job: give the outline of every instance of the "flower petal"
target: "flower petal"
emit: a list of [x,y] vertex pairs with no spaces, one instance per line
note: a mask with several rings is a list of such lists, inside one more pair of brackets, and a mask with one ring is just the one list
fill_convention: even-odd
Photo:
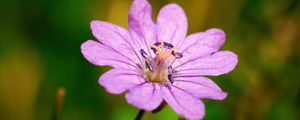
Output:
[[132,3],[128,18],[129,30],[131,36],[139,47],[141,48],[139,49],[144,49],[147,53],[151,54],[149,47],[151,45],[155,43],[156,41],[156,34],[155,32],[156,26],[153,21],[152,18],[152,8],[148,1],[149,0],[134,0],[134,2]]
[[186,91],[198,98],[205,98],[218,100],[222,100],[227,97],[227,93],[222,91],[218,86],[218,85],[213,82],[213,81],[209,79],[204,77],[195,76],[191,76],[189,77],[176,77],[174,78],[174,82],[175,83],[171,84]]
[[209,75],[216,76],[227,73],[233,70],[237,64],[238,60],[237,55],[232,52],[228,51],[220,51],[211,55],[204,57],[195,58],[185,62],[175,67],[174,66],[175,73],[174,71],[174,76],[188,76],[193,75],[191,76],[202,75]]
[[100,84],[110,93],[115,94],[119,94],[135,86],[144,82],[143,76],[142,78],[139,73],[136,72],[131,70],[121,69],[112,69],[102,75],[99,79],[99,84]]
[[214,52],[218,51],[220,47],[224,44],[225,40],[225,34],[222,30],[214,28],[210,29],[209,29],[204,32],[201,32],[190,35],[185,39],[179,48],[178,52],[180,52],[182,53],[184,57],[181,58],[176,61],[175,65],[176,67],[176,64],[179,64],[195,58],[209,55]]
[[188,24],[187,22],[187,18],[183,9],[178,5],[173,3],[174,4],[169,4],[163,7],[160,11],[158,15],[157,21],[158,29],[158,39],[166,42],[171,43],[176,46],[182,42],[185,39],[187,31]]
[[201,101],[185,91],[183,91],[183,90],[173,86],[168,86],[170,87],[161,87],[163,94],[164,100],[174,109],[177,114],[182,115],[186,118],[189,119],[201,119],[204,117],[205,113],[205,107],[202,101]]
[[101,66],[107,65],[111,66],[115,68],[119,68],[134,69],[138,69],[137,65],[134,62],[130,61],[130,57],[129,59],[128,57],[123,55],[117,51],[116,51],[113,49],[102,44],[92,40],[88,40],[81,45],[81,51],[83,55],[87,60],[93,64]]
[[102,43],[107,46],[110,47],[121,54],[128,57],[131,60],[137,63],[138,63],[138,55],[140,55],[141,54],[137,54],[139,50],[140,49],[134,49],[138,47],[135,45],[130,37],[129,32],[125,29],[123,28],[108,22],[100,21],[92,21],[91,23],[91,27],[93,35]]
[[160,88],[157,84],[149,83],[145,83],[136,86],[129,90],[129,91],[126,95],[127,102],[141,109],[148,110],[146,111],[151,111],[155,109],[161,104],[162,100],[163,100],[160,92]]

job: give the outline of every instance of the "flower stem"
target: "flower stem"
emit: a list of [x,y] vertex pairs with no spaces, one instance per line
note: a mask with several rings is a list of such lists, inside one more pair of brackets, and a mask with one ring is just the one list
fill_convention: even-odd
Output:
[[145,112],[145,110],[140,109],[135,119],[136,120],[141,120],[143,115]]
[[180,116],[179,115],[178,120],[186,120],[184,117]]
[[166,106],[166,102],[164,100],[159,107],[152,111],[152,114],[158,113],[160,111]]
[[[154,114],[160,111],[166,106],[166,102],[164,100],[159,107],[152,111],[152,114]],[[143,115],[144,115],[145,111],[145,110],[140,109],[135,119],[136,120],[141,120]]]

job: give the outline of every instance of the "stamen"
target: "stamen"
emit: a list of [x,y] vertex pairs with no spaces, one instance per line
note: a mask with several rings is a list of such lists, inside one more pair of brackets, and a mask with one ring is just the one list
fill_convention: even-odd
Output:
[[172,74],[173,71],[172,66],[169,66],[168,69],[168,74]]
[[153,72],[153,66],[146,61],[146,65],[148,69],[152,72]]
[[172,84],[174,81],[172,75],[173,70],[172,72],[172,66],[169,66],[168,69],[168,79]]
[[182,53],[172,51],[171,53],[176,59],[181,58],[183,57]]
[[162,42],[164,43],[164,48],[170,49],[174,47],[172,44],[166,42]]
[[168,78],[171,83],[173,83],[174,82],[173,78],[171,74],[168,74]]
[[157,42],[153,45],[157,46],[161,45],[161,42]]
[[148,59],[146,58],[150,58],[149,57],[146,52],[142,49],[141,48],[140,52],[143,58]]
[[153,47],[151,47],[151,49],[156,55],[157,53],[157,49]]

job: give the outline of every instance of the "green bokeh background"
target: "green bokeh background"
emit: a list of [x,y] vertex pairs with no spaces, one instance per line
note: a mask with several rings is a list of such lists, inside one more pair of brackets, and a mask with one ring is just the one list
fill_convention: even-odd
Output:
[[[126,103],[123,95],[112,95],[106,92],[97,82],[100,75],[110,67],[97,67],[87,62],[80,53],[80,44],[89,39],[94,39],[91,33],[89,25],[91,20],[100,20],[109,21],[127,28],[127,16],[132,0],[0,0],[0,110],[0,120],[49,120],[53,118],[55,102],[56,90],[61,87],[66,91],[60,118],[64,120],[131,120],[136,116],[138,109]],[[175,2],[184,8],[188,17],[189,25],[189,34],[214,27],[223,29],[226,33],[226,42],[222,49],[231,50],[239,55],[239,62],[235,70],[228,74],[215,77],[211,77],[223,90],[228,92],[229,96],[223,101],[204,100],[206,107],[205,120],[300,120],[300,67],[299,63],[300,59],[299,27],[300,15],[300,0],[176,0],[149,0],[153,7],[155,18],[160,8],[168,3]],[[153,115],[147,112],[143,119],[172,120],[178,119],[177,115],[170,107],[166,107],[160,113]]]

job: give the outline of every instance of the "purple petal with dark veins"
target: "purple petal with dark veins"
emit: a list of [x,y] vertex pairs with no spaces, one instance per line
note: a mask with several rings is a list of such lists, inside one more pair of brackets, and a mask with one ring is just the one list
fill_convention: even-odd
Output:
[[222,30],[214,28],[210,29],[209,29],[204,32],[201,32],[190,35],[185,39],[179,48],[178,52],[182,53],[185,56],[182,58],[177,60],[174,64],[175,66],[177,65],[185,62],[198,57],[202,57],[207,56],[214,52],[218,51],[225,41],[225,34]]
[[104,66],[107,65],[111,66],[115,68],[119,68],[134,69],[138,70],[139,69],[136,63],[132,62],[127,56],[123,56],[122,54],[115,50],[100,43],[92,40],[88,40],[81,45],[81,51],[83,55],[87,60],[93,64],[100,66]]
[[233,70],[237,64],[238,60],[238,59],[237,55],[232,52],[228,51],[219,51],[209,56],[192,59],[181,64],[173,67],[174,71],[175,71],[173,75],[175,76],[182,75],[209,75],[216,76],[227,73]]
[[186,91],[183,90],[178,88],[171,85],[168,87],[161,87],[164,99],[168,104],[169,105],[174,109],[177,114],[182,115],[186,118],[189,119],[201,119],[204,117],[205,113],[205,108],[203,102]]
[[146,0],[134,0],[132,4],[129,12],[128,21],[128,27],[130,34],[132,38],[136,43],[139,47],[139,49],[144,49],[149,55],[151,54],[149,46],[157,42],[156,37],[156,26],[152,19],[152,8],[148,1]]
[[174,78],[174,82],[172,85],[184,90],[198,98],[204,98],[209,99],[222,100],[226,98],[227,94],[227,93],[222,91],[220,87],[211,80],[207,78],[203,77],[194,76],[192,77],[176,77]]
[[142,83],[145,82],[144,78],[138,72],[130,70],[122,69],[113,69],[105,73],[100,77],[99,82],[108,92],[114,94],[118,94],[122,93],[127,90],[131,89],[132,87]]
[[125,29],[121,27],[108,22],[100,21],[92,21],[91,23],[91,27],[93,35],[102,43],[107,46],[116,51],[117,51],[124,56],[127,56],[132,61],[136,63],[138,63],[140,62],[138,56],[139,58],[139,49],[137,49],[137,45],[135,45],[129,34],[129,32]]
[[152,83],[142,83],[144,84],[137,85],[131,89],[129,91],[126,95],[127,102],[141,109],[142,109],[146,110],[151,111],[157,108],[161,103],[163,99],[160,92],[160,88],[158,84]]
[[157,18],[158,32],[158,40],[160,41],[164,41],[168,43],[170,43],[176,46],[177,46],[185,39],[188,25],[187,20],[187,18],[184,11],[179,5],[175,4],[169,4],[165,6],[159,11],[159,13]]

